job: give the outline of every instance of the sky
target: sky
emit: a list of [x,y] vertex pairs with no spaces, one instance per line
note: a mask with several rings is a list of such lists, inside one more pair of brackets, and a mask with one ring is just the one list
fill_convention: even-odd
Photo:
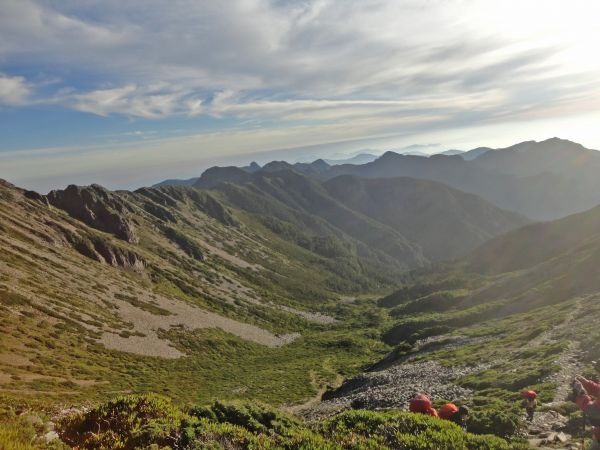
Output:
[[130,189],[171,178],[193,178],[212,165],[262,163],[275,159],[295,161],[321,157],[344,157],[367,151],[379,153],[412,145],[427,145],[429,149],[467,149],[481,146],[502,147],[526,140],[540,140],[557,136],[600,150],[600,26],[600,1],[506,0],[127,0],[0,0],[0,177],[20,186],[44,192],[71,184],[99,183],[111,189]]

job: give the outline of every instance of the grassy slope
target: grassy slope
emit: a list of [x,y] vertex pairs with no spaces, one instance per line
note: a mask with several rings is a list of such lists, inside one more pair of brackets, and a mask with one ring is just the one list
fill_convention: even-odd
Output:
[[418,243],[423,249],[425,256],[432,260],[443,260],[462,256],[490,238],[525,224],[528,220],[513,213],[499,209],[476,195],[467,194],[444,185],[430,181],[407,178],[363,179],[351,176],[341,176],[323,183],[329,194],[347,206],[400,231],[412,241]]
[[227,200],[237,206],[260,216],[269,215],[270,221],[275,219],[285,222],[287,227],[300,228],[298,234],[324,224],[353,240],[359,254],[366,254],[365,244],[373,255],[382,253],[392,258],[392,264],[411,268],[421,266],[428,262],[451,258],[465,253],[492,237],[524,224],[528,221],[519,215],[499,209],[477,196],[458,191],[438,183],[408,178],[395,178],[371,180],[347,176],[338,177],[322,184],[312,179],[292,171],[288,170],[271,173],[257,173],[244,184],[220,184],[215,187]]
[[[229,257],[225,258],[206,249],[206,261],[196,261],[162,233],[161,224],[145,213],[135,213],[140,245],[126,244],[69,218],[64,213],[24,199],[19,191],[4,186],[0,195],[3,256],[0,274],[1,356],[2,391],[10,397],[43,397],[45,402],[68,403],[97,399],[131,391],[165,393],[180,402],[206,402],[215,398],[251,398],[278,404],[298,401],[315,393],[317,385],[333,380],[339,372],[348,377],[389,351],[393,345],[439,334],[467,336],[480,339],[462,348],[429,352],[417,357],[437,359],[445,364],[488,364],[481,373],[459,381],[476,392],[474,403],[483,410],[505,401],[514,402],[521,387],[538,387],[545,401],[553,396],[553,386],[541,384],[546,375],[558,369],[552,364],[570,340],[578,340],[593,349],[599,337],[594,318],[598,316],[598,247],[595,232],[596,210],[575,219],[568,227],[562,222],[544,224],[545,235],[559,237],[579,224],[578,236],[544,257],[527,259],[531,233],[527,228],[490,243],[464,262],[435,271],[413,274],[415,284],[381,301],[382,308],[367,300],[344,305],[327,281],[331,275],[324,270],[326,258],[296,244],[265,227],[256,215],[233,211],[239,227],[227,227],[204,211],[190,206],[195,201],[185,194],[177,203],[180,216],[175,226],[193,241],[218,243]],[[161,333],[191,357],[167,360],[108,350],[93,339],[106,327],[126,333],[129,328],[110,307],[117,291],[147,303],[137,306],[151,309],[162,296],[178,299],[277,332],[301,331],[302,337],[286,347],[270,349],[215,330],[206,329],[193,332],[175,328]],[[85,236],[99,236],[116,246],[138,252],[148,263],[144,272],[127,271],[89,260],[68,246],[50,222],[59,222]],[[231,305],[221,289],[224,275],[271,301],[298,307],[308,307],[336,314],[340,322],[332,326],[311,323],[240,298]],[[232,262],[231,255],[250,263],[261,263],[271,275],[263,277]],[[528,262],[494,266],[502,249]],[[122,194],[139,206],[143,200],[133,194]],[[25,356],[28,360],[8,359],[5,355]],[[556,330],[549,340],[543,337],[548,329]],[[304,289],[310,279],[312,290]]]
[[[329,270],[330,259],[282,239],[247,214],[234,211],[236,226],[227,226],[215,219],[216,213],[195,197],[199,191],[163,189],[154,203],[175,202],[171,209],[178,221],[165,223],[144,210],[148,195],[125,193],[119,194],[131,205],[139,244],[129,244],[73,220],[63,212],[24,198],[22,192],[8,186],[0,187],[0,226],[3,252],[0,267],[0,392],[17,397],[42,397],[50,402],[90,400],[130,391],[166,393],[181,402],[242,397],[261,399],[275,404],[292,403],[314,395],[321,384],[333,381],[340,373],[351,374],[389,350],[378,338],[378,328],[384,320],[372,300],[360,300],[353,304],[339,304],[340,292],[332,288],[331,280],[341,276]],[[160,337],[169,339],[176,348],[190,356],[177,359],[162,359],[107,349],[97,341],[106,331],[135,338],[139,330],[121,316],[119,307],[170,319],[168,303],[175,300],[277,333],[301,333],[300,339],[280,348],[269,348],[213,328],[192,330],[177,327],[157,331]],[[144,270],[123,269],[88,259],[71,247],[61,230],[67,228],[80,236],[82,240],[97,238],[113,246],[134,252],[147,262]],[[195,259],[162,233],[166,226],[176,229],[203,250],[204,260]],[[300,310],[321,311],[337,318],[335,324],[320,324],[276,307],[282,304]],[[358,291],[352,283],[340,291],[348,294]]]
[[[412,361],[435,360],[446,366],[466,365],[480,368],[477,372],[463,377],[456,383],[474,391],[470,404],[475,407],[475,417],[506,412],[516,420],[519,416],[519,391],[534,388],[540,392],[542,402],[551,402],[556,396],[556,382],[569,383],[575,373],[569,373],[565,379],[556,375],[567,368],[563,364],[564,355],[572,355],[580,366],[574,370],[583,372],[590,361],[600,356],[597,343],[600,339],[597,320],[600,315],[600,285],[598,281],[600,262],[600,245],[599,234],[600,210],[596,209],[555,222],[532,225],[492,240],[462,261],[425,273],[415,274],[414,283],[380,301],[398,321],[383,335],[387,343],[400,345],[383,361],[387,364],[411,354]],[[433,337],[441,339],[438,344],[425,345],[417,350],[414,344],[420,339]],[[465,343],[457,347],[443,345],[454,337],[462,337]],[[584,354],[576,353],[579,348]]]

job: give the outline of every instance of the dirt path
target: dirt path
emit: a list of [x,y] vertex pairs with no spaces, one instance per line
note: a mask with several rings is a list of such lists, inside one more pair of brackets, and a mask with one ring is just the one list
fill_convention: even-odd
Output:
[[[319,380],[315,371],[311,371],[310,374],[312,387],[313,385],[317,391],[315,395],[304,402],[299,404],[281,406],[283,407],[279,408],[288,413],[298,416],[302,416],[304,412],[308,411],[321,402],[323,394],[331,387],[340,387],[344,380],[344,377],[337,372],[333,382],[326,382],[323,380]],[[329,364],[326,360],[323,365],[325,367]]]
[[[567,418],[551,410],[537,413],[534,420],[528,427],[528,442],[532,448],[548,449],[579,448],[580,443],[572,440],[571,436],[561,431],[567,425]],[[555,362],[561,369],[547,377],[542,381],[555,384],[557,388],[553,400],[549,403],[541,405],[550,408],[566,401],[572,388],[572,382],[575,376],[580,373],[583,367],[579,342],[572,340]],[[554,343],[559,332],[564,331],[570,327],[578,315],[583,305],[582,299],[579,299],[561,324],[543,333],[529,343],[528,348],[534,348],[541,345]]]
[[578,315],[582,308],[583,304],[583,299],[579,298],[575,303],[574,307],[567,313],[563,322],[556,326],[542,333],[528,343],[527,348],[537,347],[542,345],[556,342],[556,336],[559,332],[563,331],[569,327]]
[[547,405],[552,405],[566,401],[572,389],[572,383],[576,375],[580,374],[583,368],[580,355],[581,355],[580,345],[578,342],[572,341],[566,351],[561,355],[557,361],[561,368],[561,370],[547,378],[545,381],[557,384],[557,389],[552,402]]
[[[580,373],[583,368],[580,345],[579,342],[572,340],[567,348],[558,358],[555,362],[561,369],[557,372],[552,374],[542,381],[558,385],[552,402],[545,405],[550,406],[566,401],[569,394],[572,388],[572,382],[575,376]],[[580,312],[583,306],[583,300],[579,299],[575,304],[571,311],[567,314],[564,321],[554,328],[543,333],[531,342],[529,347],[533,347],[556,342],[556,337],[558,333],[569,328]]]

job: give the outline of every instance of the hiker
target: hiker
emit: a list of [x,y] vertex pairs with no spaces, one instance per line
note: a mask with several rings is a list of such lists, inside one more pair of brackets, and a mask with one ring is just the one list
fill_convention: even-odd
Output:
[[409,405],[409,411],[415,413],[419,413],[426,414],[431,416],[438,417],[437,411],[433,408],[432,403],[430,399],[427,395],[423,394],[418,394],[410,400]]
[[527,415],[527,421],[532,422],[534,418],[534,414],[537,407],[537,394],[534,390],[525,391],[521,394],[523,398],[522,407],[526,409]]
[[[574,385],[575,390],[577,394],[576,401],[577,406],[582,410],[587,421],[592,424],[593,442],[589,450],[600,450],[600,384],[591,380],[589,380],[581,376],[577,376]],[[597,372],[600,378],[600,361],[594,363]]]
[[438,414],[440,418],[451,421],[459,426],[465,431],[467,431],[467,422],[469,415],[469,410],[466,406],[462,405],[459,407],[452,403],[448,403],[441,406],[438,411]]

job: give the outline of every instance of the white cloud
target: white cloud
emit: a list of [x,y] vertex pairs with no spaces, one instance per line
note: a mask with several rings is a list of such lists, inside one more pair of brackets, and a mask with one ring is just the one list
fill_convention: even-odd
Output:
[[7,76],[0,73],[0,105],[19,106],[26,103],[31,93],[30,87],[24,78],[19,76]]
[[[131,84],[123,87],[102,89],[80,94],[68,94],[55,100],[71,107],[79,111],[89,112],[97,115],[106,116],[112,113],[118,113],[130,116],[155,119],[178,113],[197,114],[201,109],[201,101],[190,98],[190,91],[174,90],[169,86],[165,84],[142,87]],[[187,101],[182,102],[183,98]]]
[[[155,118],[168,115],[211,113],[206,105],[215,93],[233,91],[240,93],[240,110],[247,110],[245,104],[263,101],[272,105],[288,100],[389,100],[454,98],[500,90],[511,106],[519,103],[518,87],[528,83],[528,90],[541,90],[538,103],[541,107],[559,98],[565,90],[581,92],[582,85],[561,82],[552,93],[541,84],[554,83],[567,73],[574,80],[581,76],[600,73],[594,53],[600,38],[584,5],[599,9],[588,2],[574,1],[566,11],[562,2],[548,0],[542,9],[536,0],[496,2],[463,0],[435,1],[353,0],[343,1],[321,0],[304,1],[230,0],[223,2],[202,2],[187,0],[88,0],[3,0],[0,22],[0,59],[15,62],[35,62],[47,72],[69,73],[101,80],[99,86],[82,88],[66,103],[77,109],[103,115],[114,113]],[[572,30],[587,24],[584,45]],[[585,88],[590,93],[597,85]],[[155,85],[168,86],[157,90]]]

